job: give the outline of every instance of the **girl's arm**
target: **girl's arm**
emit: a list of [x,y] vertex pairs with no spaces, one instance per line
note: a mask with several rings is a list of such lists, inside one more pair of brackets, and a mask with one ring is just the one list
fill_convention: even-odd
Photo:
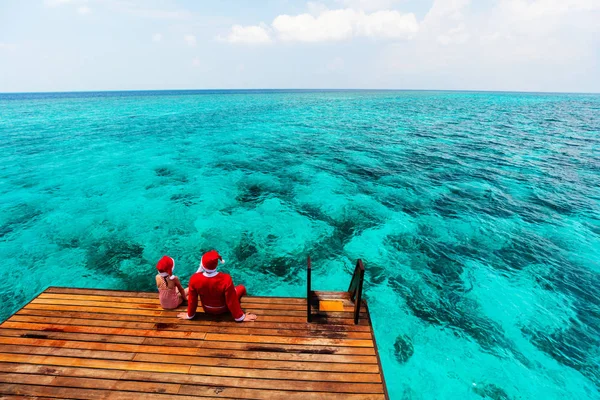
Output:
[[186,295],[184,290],[182,286],[178,277],[174,280],[174,282],[181,295],[182,299],[186,300]]

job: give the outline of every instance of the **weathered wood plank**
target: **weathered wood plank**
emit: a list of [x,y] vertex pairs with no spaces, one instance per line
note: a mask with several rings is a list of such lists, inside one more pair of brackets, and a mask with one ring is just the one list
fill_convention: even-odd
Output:
[[[93,301],[111,303],[117,302],[122,303],[131,303],[160,305],[157,292],[153,298],[141,297],[123,297],[77,294],[66,294],[42,292],[37,299],[50,300],[76,300]],[[244,296],[241,301],[243,307],[253,307],[259,309],[269,308],[270,309],[291,310],[302,311],[306,309],[306,303],[305,299],[292,299],[295,300],[301,300],[300,302],[296,301],[289,303],[283,303],[284,299],[274,299],[258,297],[250,296]],[[348,299],[334,299],[334,301],[339,302],[343,305],[343,310],[339,311],[354,312],[354,304]],[[313,303],[318,304],[318,299],[314,298]],[[364,305],[360,311],[365,312]]]
[[[50,287],[42,293],[76,294],[87,295],[107,296],[115,298],[124,297],[155,299],[157,298],[157,292],[138,292],[101,289],[84,289],[74,288],[54,287]],[[255,302],[261,302],[269,304],[293,304],[306,305],[306,298],[282,297],[247,296],[253,298]]]
[[[34,364],[39,364],[65,366],[79,366],[91,368],[98,368],[162,372],[171,372],[201,374],[205,375],[268,379],[279,379],[360,383],[381,383],[381,376],[377,373],[358,373],[293,370],[261,369],[252,367],[252,363],[262,363],[258,361],[248,361],[248,368],[219,366],[219,362],[209,362],[216,360],[197,357],[196,362],[203,360],[204,365],[190,365],[184,364],[180,365],[171,363],[166,358],[163,363],[158,363],[146,355],[136,355],[140,359],[133,362],[107,359],[94,359],[74,357],[60,357],[60,349],[56,349],[56,356],[28,354],[0,353],[0,361],[8,361],[12,355],[12,362],[26,362]],[[155,354],[156,359],[161,357]],[[303,363],[298,363],[299,368]]]
[[220,387],[232,387],[281,390],[283,387],[287,390],[311,392],[356,393],[367,393],[378,394],[383,393],[383,386],[379,383],[349,383],[314,381],[308,381],[286,380],[212,376],[201,374],[175,374],[169,373],[161,374],[141,372],[128,371],[123,375],[122,379],[132,380],[174,382],[183,384],[206,385],[214,385]]
[[[154,304],[142,303],[128,303],[97,301],[78,300],[78,298],[68,299],[53,299],[37,298],[27,306],[28,308],[34,305],[48,305],[59,306],[58,308],[65,306],[90,307],[101,307],[115,309],[113,312],[119,314],[121,309],[134,310],[148,310],[163,311],[166,313],[177,313],[186,309],[182,307],[175,310],[164,310],[158,303]],[[301,317],[306,315],[306,310],[299,311],[280,309],[272,309],[268,304],[264,309],[258,304],[246,304],[244,307],[245,311],[254,313],[258,315],[283,316],[296,316]],[[350,312],[324,311],[316,314],[324,315],[330,318],[335,318],[352,319],[354,315]],[[203,312],[200,306],[197,311],[202,314]],[[362,312],[361,317],[366,317],[366,313]]]
[[111,343],[42,339],[14,337],[0,337],[0,344],[13,346],[17,348],[24,346],[35,346],[66,349],[78,349],[95,350],[100,352],[107,351],[138,353],[175,355],[213,357],[259,360],[302,361],[329,363],[370,364],[378,364],[375,356],[348,355],[338,354],[313,354],[262,351],[227,350],[191,347],[177,347]]
[[[322,330],[352,332],[371,332],[370,326],[365,325],[332,325],[308,323],[305,321],[302,323],[287,323],[265,322],[261,320],[257,320],[252,323],[253,327],[264,329],[315,330]],[[175,323],[180,324],[181,322],[175,315],[159,317],[133,314],[129,315],[108,314],[100,313],[86,313],[83,317],[87,319],[139,322],[164,323]],[[43,310],[32,308],[26,308],[17,312],[16,315],[46,316],[60,318],[82,318],[82,312],[58,310]],[[193,320],[195,326],[239,327],[240,323],[232,321],[220,320],[218,321],[198,318]]]
[[291,353],[312,354],[334,354],[357,355],[375,355],[374,348],[360,347],[320,346],[314,345],[281,344],[265,343],[234,342],[202,341],[187,341],[183,339],[172,339],[146,338],[143,344],[152,345],[189,346],[198,346],[204,348],[218,349],[258,351],[265,351]]
[[[343,384],[328,382],[305,382],[240,378],[200,376],[185,374],[165,374],[142,372],[63,367],[50,367],[42,365],[0,363],[0,371],[9,373],[26,374],[36,374],[66,377],[77,377],[118,380],[125,382],[153,382],[171,384],[179,384],[195,390],[191,395],[200,395],[217,394],[221,397],[241,398],[245,397],[256,399],[289,399],[312,399],[370,399],[383,400],[383,394],[370,394],[364,393],[365,383],[352,386],[349,390],[357,390],[360,394],[354,395],[346,391]],[[366,384],[367,388],[375,388],[370,384]],[[179,390],[186,393],[191,389]],[[332,390],[330,391],[316,391],[320,390]]]
[[[140,322],[165,323],[176,323],[180,324],[182,321],[176,318],[176,314],[168,316],[150,316],[134,314],[124,314],[86,313],[82,316],[81,312],[58,310],[45,310],[33,308],[26,308],[18,311],[15,315],[46,316],[60,318],[81,318],[101,320]],[[325,324],[307,323],[306,321],[299,323],[289,323],[265,322],[261,319],[252,322],[253,327],[268,329],[279,329],[322,330],[352,332],[371,332],[369,325]],[[205,318],[197,318],[193,320],[194,326],[209,326],[232,327],[239,327],[240,323],[225,319],[217,320],[213,320]]]
[[49,356],[21,354],[0,353],[0,362],[14,362],[34,364],[55,365],[57,366],[99,368],[108,369],[145,371],[156,372],[162,372],[185,373],[189,372],[190,367],[185,365],[175,364],[163,364],[127,361],[81,358],[71,357]]
[[220,396],[237,399],[259,399],[282,400],[384,400],[383,394],[356,394],[342,393],[320,392],[304,392],[281,390],[272,390],[244,389],[233,387],[203,387],[196,385],[181,385],[180,394],[194,395],[198,393],[216,393]]
[[38,346],[19,346],[0,344],[0,353],[7,353],[31,354],[40,355],[49,355],[73,357],[90,358],[108,359],[129,361],[134,360],[135,353],[127,352],[107,351],[80,349],[66,348],[58,348]]
[[205,337],[205,341],[217,341],[222,342],[229,341],[251,343],[263,343],[286,344],[319,345],[326,346],[373,347],[373,342],[370,340],[348,339],[334,339],[312,338],[304,338],[300,337],[296,338],[273,336],[234,335],[208,333]]
[[[126,314],[133,315],[142,315],[159,317],[161,316],[172,317],[176,317],[177,313],[185,310],[184,308],[170,311],[165,310],[161,311],[157,310],[133,309],[121,309],[105,307],[87,307],[72,305],[33,304],[29,304],[25,309],[36,309],[58,311],[70,311],[82,313],[100,313],[122,315]],[[306,323],[306,316],[300,317],[288,316],[260,315],[260,320],[264,322],[291,323]],[[354,325],[353,318],[331,318],[315,315],[314,322],[318,323],[346,325]],[[208,315],[203,313],[199,308],[199,316],[195,319],[204,319],[216,321],[220,321],[225,320],[232,321],[232,317],[228,314],[221,316]],[[365,317],[359,321],[359,325],[368,326],[368,322]]]
[[[0,328],[0,336],[9,337],[16,337],[40,339],[54,339],[63,340],[84,341],[121,343],[140,344],[149,338],[132,336],[109,335],[87,334],[64,332],[34,331],[23,329],[16,329]],[[188,342],[197,343],[194,339]],[[179,339],[171,339],[175,341]]]
[[261,369],[272,369],[296,371],[311,371],[350,372],[379,374],[379,366],[376,364],[355,364],[314,362],[292,361],[268,360],[242,359],[234,357],[225,357],[217,358],[197,356],[167,355],[141,353],[134,356],[134,361],[159,362],[177,363],[181,364],[201,366],[216,366]]
[[217,399],[221,397],[207,396],[190,396],[166,394],[135,392],[130,392],[124,391],[74,388],[47,386],[40,386],[33,384],[12,384],[0,383],[0,393],[12,395],[29,396],[38,396],[46,398],[76,399],[97,400],[124,400],[135,399],[166,400],[192,400],[196,398]]
[[69,387],[93,389],[98,389],[126,391],[150,393],[164,393],[177,394],[180,389],[180,385],[171,383],[145,382],[138,382],[110,379],[105,378],[97,379],[55,375],[55,376],[43,374],[26,374],[4,373],[0,372],[0,383],[17,383],[22,384],[45,385],[61,387]]
[[20,374],[31,374],[54,375],[63,376],[86,377],[91,377],[99,379],[120,379],[126,371],[109,369],[100,369],[80,367],[67,367],[20,363],[12,363],[0,362],[0,371],[2,372]]
[[4,328],[30,330],[48,332],[62,332],[85,333],[90,333],[112,335],[147,337],[177,338],[204,340],[206,333],[202,332],[178,331],[167,331],[149,330],[118,328],[110,328],[86,326],[80,326],[61,324],[50,324],[30,323],[6,321],[2,326]]
[[153,329],[163,331],[179,331],[239,334],[268,335],[290,336],[299,337],[348,338],[357,339],[371,339],[371,332],[349,332],[334,330],[330,331],[306,329],[304,330],[297,329],[293,330],[279,329],[262,329],[254,326],[254,322],[251,327],[247,324],[238,324],[231,327],[220,326],[219,324],[215,324],[207,326],[187,323],[188,322],[180,323],[179,320],[169,323],[134,322],[109,320],[99,320],[79,318],[42,317],[17,314],[8,319],[9,322],[18,322],[60,324],[86,326],[97,326],[119,328],[140,329],[144,330]]

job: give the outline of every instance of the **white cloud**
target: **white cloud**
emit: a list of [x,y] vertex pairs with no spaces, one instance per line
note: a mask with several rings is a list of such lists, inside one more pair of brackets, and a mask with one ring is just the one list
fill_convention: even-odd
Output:
[[328,10],[319,3],[308,3],[309,8],[315,15],[307,13],[298,15],[279,15],[273,21],[270,27],[263,24],[249,26],[233,25],[227,37],[217,37],[217,39],[233,43],[255,44],[260,43],[268,43],[274,40],[304,42],[315,42],[338,41],[349,39],[353,37],[367,37],[377,39],[410,39],[419,31],[419,25],[413,13],[404,14],[394,10],[378,11],[371,13],[367,13],[361,10],[347,9]]
[[161,42],[163,38],[163,35],[159,33],[156,33],[152,35],[152,41],[155,42]]
[[218,38],[230,43],[253,44],[264,44],[269,43],[272,41],[266,26],[256,25],[250,26],[233,25],[230,32],[225,38]]
[[82,6],[77,8],[77,12],[82,15],[85,15],[91,13],[92,9],[86,6]]
[[471,2],[470,0],[435,0],[432,6],[426,15],[422,23],[426,28],[434,30],[443,30],[449,24],[454,24],[464,19],[467,8]]
[[438,35],[437,39],[438,43],[443,45],[456,44],[460,44],[464,43],[468,40],[469,36],[465,25],[466,24],[462,23],[457,26],[449,30],[445,34]]
[[523,19],[533,19],[551,16],[556,16],[576,11],[589,11],[600,10],[600,1],[596,0],[508,0],[502,0],[499,6],[514,16],[517,16]]
[[275,18],[272,25],[279,39],[286,41],[317,42],[326,41],[338,41],[361,36],[374,38],[405,39],[410,38],[420,29],[414,13],[404,14],[397,11],[380,11],[369,14],[364,12],[351,9],[326,10],[316,17],[309,14],[303,14],[294,16],[286,15],[281,15]]
[[184,41],[186,42],[188,46],[192,47],[196,46],[197,42],[196,36],[191,34],[186,34],[184,37]]
[[310,1],[307,3],[307,7],[310,14],[314,15],[318,15],[328,10],[328,7],[324,4],[320,2],[316,2]]
[[401,1],[397,0],[336,0],[336,3],[341,4],[345,7],[355,9],[366,11],[387,10],[392,8]]
[[192,61],[192,65],[195,67],[199,67],[201,65],[201,61],[199,57],[195,57]]
[[308,42],[331,41],[347,39],[351,37],[353,33],[353,20],[355,13],[353,10],[328,10],[315,17],[309,14],[303,14],[295,16],[285,15],[277,16],[274,20],[272,25],[281,40],[288,41],[303,41]]

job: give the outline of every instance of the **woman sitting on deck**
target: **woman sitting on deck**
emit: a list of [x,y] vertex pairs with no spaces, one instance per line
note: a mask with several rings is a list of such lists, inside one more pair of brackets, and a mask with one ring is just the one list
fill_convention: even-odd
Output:
[[225,262],[215,249],[203,254],[199,269],[190,279],[188,291],[188,308],[187,313],[181,313],[177,316],[182,319],[192,319],[196,314],[199,296],[205,313],[210,314],[222,314],[230,311],[236,322],[243,322],[253,321],[257,318],[255,314],[248,313],[244,313],[240,305],[240,298],[246,294],[246,288],[242,285],[234,286],[230,275],[216,271],[219,260],[223,263]]
[[175,267],[174,259],[168,256],[163,256],[158,262],[156,267],[159,273],[156,277],[156,282],[159,293],[159,298],[161,305],[164,309],[174,309],[180,306],[186,298],[188,289],[184,290],[178,277],[173,275],[173,271]]

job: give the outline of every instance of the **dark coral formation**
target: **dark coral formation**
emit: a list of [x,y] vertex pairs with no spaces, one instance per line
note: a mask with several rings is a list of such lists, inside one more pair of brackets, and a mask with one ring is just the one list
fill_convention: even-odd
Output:
[[414,349],[411,338],[404,334],[398,336],[395,341],[394,346],[394,353],[397,360],[401,363],[407,362],[414,353]]
[[505,390],[498,386],[494,384],[490,383],[481,383],[483,384],[478,384],[473,387],[473,391],[478,395],[485,399],[494,400],[512,400],[508,395]]

